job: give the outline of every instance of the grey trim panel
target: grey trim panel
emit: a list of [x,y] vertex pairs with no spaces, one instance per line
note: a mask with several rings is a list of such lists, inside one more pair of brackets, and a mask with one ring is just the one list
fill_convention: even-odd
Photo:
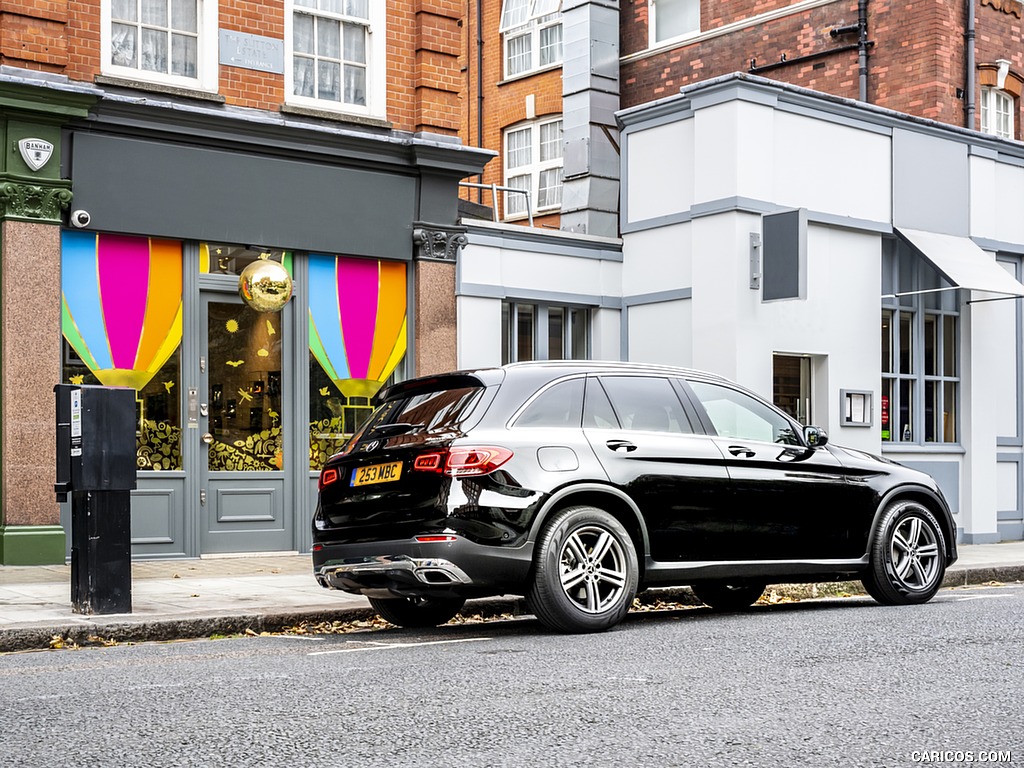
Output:
[[480,298],[509,299],[540,302],[552,304],[565,304],[598,307],[606,309],[622,309],[622,300],[616,297],[553,291],[473,283],[460,283],[456,288],[456,296],[460,296]]
[[589,239],[584,236],[568,233],[534,229],[516,225],[500,229],[494,226],[486,227],[464,218],[460,223],[467,228],[466,234],[469,241],[469,246],[477,245],[549,255],[559,255],[622,262],[621,240],[603,238],[599,240]]
[[637,306],[692,299],[692,288],[686,288],[656,292],[645,294],[634,295],[622,298],[622,306],[626,308]]
[[[415,177],[198,147],[79,132],[73,136],[72,172],[75,207],[90,211],[93,229],[153,236],[249,244],[390,258],[412,259],[411,225],[416,213],[417,182]],[[118,179],[111,183],[112,171]]]

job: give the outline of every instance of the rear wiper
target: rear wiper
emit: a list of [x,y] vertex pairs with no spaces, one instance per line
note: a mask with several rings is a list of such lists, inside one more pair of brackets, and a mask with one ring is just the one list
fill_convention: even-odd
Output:
[[395,435],[404,434],[424,426],[421,424],[417,424],[398,422],[396,423],[388,423],[376,425],[370,430],[371,434],[388,436]]

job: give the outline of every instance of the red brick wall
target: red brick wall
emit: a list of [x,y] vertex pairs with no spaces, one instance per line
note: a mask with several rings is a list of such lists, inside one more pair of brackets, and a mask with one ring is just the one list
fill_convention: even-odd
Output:
[[[760,25],[709,38],[649,56],[639,55],[622,65],[622,106],[629,107],[676,93],[685,85],[736,71],[750,71],[752,59],[757,66],[778,63],[784,53],[788,63],[754,72],[765,77],[853,99],[859,96],[858,51],[827,52],[857,42],[856,32],[831,38],[830,29],[857,24],[856,0],[841,0],[833,4],[798,12]],[[873,42],[868,57],[868,102],[888,108],[954,125],[964,125],[966,102],[955,94],[966,85],[965,4],[948,0],[870,0],[868,4],[868,38]],[[1004,57],[1012,61],[1015,68],[1023,67],[1020,18],[1013,13],[1020,0],[976,0],[978,64]],[[702,36],[717,28],[791,3],[734,0],[702,4]],[[648,48],[648,0],[622,0],[622,55],[640,54]]]
[[[387,117],[398,130],[432,132],[457,135],[459,125],[459,93],[464,81],[460,71],[462,1],[458,0],[387,0]],[[91,82],[101,72],[100,51],[100,3],[94,0],[0,0],[0,64],[63,74],[74,80]],[[220,66],[218,90],[228,104],[266,110],[279,110],[285,99],[283,76],[235,67]],[[279,39],[284,39],[284,0],[219,0],[219,28]]]

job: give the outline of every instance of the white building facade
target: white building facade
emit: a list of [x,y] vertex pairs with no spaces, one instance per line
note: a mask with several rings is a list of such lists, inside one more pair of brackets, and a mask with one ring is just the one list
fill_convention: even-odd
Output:
[[832,440],[926,470],[936,477],[951,504],[962,543],[985,543],[1024,538],[1024,366],[1021,298],[1024,294],[1024,145],[745,75],[737,74],[689,87],[673,97],[618,113],[621,132],[621,240],[471,222],[457,277],[459,365],[467,368],[513,360],[580,356],[655,362],[707,369],[731,378],[770,398],[802,421],[826,427]]

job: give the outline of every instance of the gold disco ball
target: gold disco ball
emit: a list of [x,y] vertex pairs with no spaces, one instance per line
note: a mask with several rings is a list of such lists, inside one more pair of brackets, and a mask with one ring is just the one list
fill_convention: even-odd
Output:
[[239,278],[239,294],[249,307],[259,312],[269,312],[282,310],[292,296],[292,280],[286,269],[278,262],[261,259],[248,264],[243,270]]

